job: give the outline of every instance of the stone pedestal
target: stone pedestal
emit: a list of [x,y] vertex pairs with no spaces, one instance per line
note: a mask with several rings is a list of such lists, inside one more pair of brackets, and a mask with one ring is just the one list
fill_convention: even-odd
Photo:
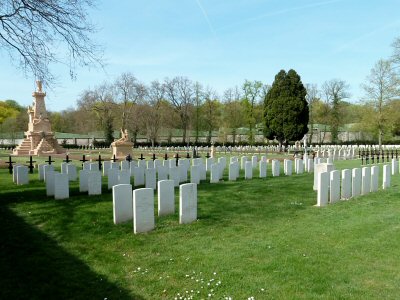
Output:
[[115,142],[111,144],[113,152],[112,155],[116,157],[118,159],[125,159],[129,154],[132,158],[133,156],[133,151],[132,153],[133,145],[133,144],[134,143],[126,141],[128,142],[121,142],[119,143]]

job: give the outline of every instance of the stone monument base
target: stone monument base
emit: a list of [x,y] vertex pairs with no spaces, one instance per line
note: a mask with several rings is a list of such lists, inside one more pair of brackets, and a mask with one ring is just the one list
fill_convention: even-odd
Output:
[[119,159],[125,159],[129,154],[132,158],[133,156],[133,144],[132,142],[128,142],[118,143],[115,142],[111,144],[113,155],[114,156]]

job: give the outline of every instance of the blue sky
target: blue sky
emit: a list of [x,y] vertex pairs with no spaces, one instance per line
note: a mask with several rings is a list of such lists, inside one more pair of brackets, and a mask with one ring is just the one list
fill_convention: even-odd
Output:
[[[360,86],[377,60],[390,57],[392,51],[391,44],[400,34],[400,0],[286,0],[157,0],[135,1],[130,0],[110,1],[102,0],[90,14],[99,31],[92,39],[105,47],[106,71],[79,69],[76,82],[71,80],[67,69],[54,65],[52,69],[60,83],[48,92],[47,103],[48,109],[56,111],[75,106],[78,98],[84,89],[91,88],[104,81],[112,81],[123,72],[131,72],[141,81],[148,83],[155,79],[162,80],[166,77],[184,76],[214,88],[220,93],[227,88],[242,84],[245,79],[261,81],[270,85],[279,70],[293,68],[298,72],[304,83],[314,83],[321,86],[324,81],[336,78],[344,80],[350,85],[351,101],[356,102],[363,96]],[[14,99],[26,106],[32,102],[31,94],[34,88],[34,77],[25,78],[22,72],[11,64],[6,53],[0,51],[0,99]]]

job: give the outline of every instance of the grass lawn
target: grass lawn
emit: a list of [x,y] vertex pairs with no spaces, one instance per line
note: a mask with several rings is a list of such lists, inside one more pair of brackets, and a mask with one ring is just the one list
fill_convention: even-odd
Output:
[[[393,176],[391,189],[316,209],[316,193],[312,190],[313,174],[294,175],[290,177],[271,177],[271,166],[268,164],[268,178],[228,182],[225,173],[225,181],[218,184],[201,183],[198,187],[198,222],[188,225],[178,225],[178,215],[156,218],[156,229],[148,234],[134,235],[132,223],[113,225],[112,210],[112,195],[108,191],[104,180],[103,195],[89,197],[78,192],[78,182],[71,183],[70,200],[57,200],[45,197],[45,187],[36,174],[30,176],[31,184],[22,187],[14,185],[7,169],[0,169],[0,299],[170,299],[193,296],[193,299],[247,299],[252,296],[256,299],[400,299],[400,175]],[[360,161],[338,161],[336,169],[359,167]],[[176,194],[176,211],[178,208],[178,194]]]

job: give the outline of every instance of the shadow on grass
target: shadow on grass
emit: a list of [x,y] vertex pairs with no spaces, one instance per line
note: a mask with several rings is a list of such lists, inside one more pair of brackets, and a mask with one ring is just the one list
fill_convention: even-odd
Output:
[[54,241],[38,230],[28,224],[5,206],[1,204],[0,213],[0,299],[119,299],[144,299],[138,295],[134,295],[110,282],[104,277],[93,272],[86,264],[64,250]]

